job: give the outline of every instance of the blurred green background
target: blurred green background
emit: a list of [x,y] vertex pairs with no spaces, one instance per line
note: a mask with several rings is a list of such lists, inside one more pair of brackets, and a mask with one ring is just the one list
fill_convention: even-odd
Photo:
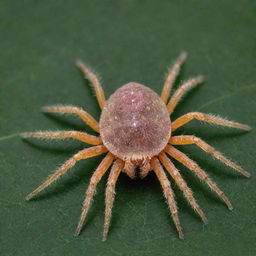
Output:
[[225,0],[221,1],[199,0],[173,0],[151,1],[147,0],[95,1],[82,0],[72,1],[39,1],[33,0],[14,1],[0,0],[0,7],[0,75],[0,130],[1,210],[0,216],[1,228],[1,255],[73,255],[132,255],[137,256],[160,255],[234,255],[256,255],[255,137],[255,128],[250,134],[233,129],[215,127],[194,121],[188,124],[177,133],[198,135],[253,174],[251,179],[246,179],[193,146],[182,147],[183,151],[199,163],[225,192],[233,203],[234,209],[231,213],[216,195],[187,170],[175,162],[184,176],[209,220],[209,225],[203,225],[175,185],[181,221],[185,234],[185,241],[179,240],[158,182],[153,173],[143,180],[131,180],[122,174],[117,185],[117,193],[109,236],[106,242],[101,242],[104,217],[104,192],[106,176],[99,185],[96,196],[83,230],[78,239],[73,236],[78,220],[85,191],[92,173],[103,157],[99,157],[80,162],[65,176],[30,202],[25,202],[24,197],[35,188],[62,163],[85,145],[72,141],[51,142],[32,140],[22,141],[18,134],[25,131],[75,129],[93,132],[75,117],[67,116],[43,115],[40,111],[41,106],[59,103],[81,106],[98,119],[100,112],[94,94],[74,64],[75,58],[81,58],[100,74],[107,97],[125,82],[136,81],[146,85],[160,94],[167,68],[183,49],[190,54],[178,81],[200,74],[206,75],[206,83],[190,92],[176,110],[172,119],[190,111],[199,111],[217,114],[256,127],[256,57],[256,0]]

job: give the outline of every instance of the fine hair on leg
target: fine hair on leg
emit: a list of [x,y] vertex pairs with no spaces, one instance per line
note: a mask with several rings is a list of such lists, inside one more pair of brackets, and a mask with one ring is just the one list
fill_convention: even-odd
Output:
[[228,159],[221,153],[201,139],[195,136],[191,135],[181,135],[179,136],[175,136],[171,137],[170,142],[169,140],[170,144],[175,145],[185,145],[194,144],[196,145],[204,151],[210,154],[215,158],[244,175],[244,176],[248,178],[250,177],[250,173],[249,173],[239,166],[230,160]]
[[163,151],[162,153],[159,154],[159,157],[160,161],[172,177],[176,183],[183,193],[185,197],[194,210],[195,210],[200,217],[204,223],[207,223],[207,219],[204,213],[201,209],[199,205],[197,203],[190,188],[188,186],[185,180],[181,176],[179,171],[170,160]]
[[89,185],[86,191],[86,195],[84,200],[81,214],[77,228],[75,234],[77,236],[80,234],[84,221],[86,217],[94,195],[96,190],[96,187],[98,183],[101,179],[103,175],[104,175],[111,165],[115,157],[110,153],[108,153],[97,168],[91,177]]
[[84,122],[94,130],[97,132],[99,132],[99,124],[91,115],[81,108],[75,107],[77,106],[67,105],[54,105],[52,106],[48,106],[42,107],[42,111],[46,113],[53,113],[70,114],[74,114],[81,118]]
[[174,93],[170,100],[169,101],[167,105],[167,107],[168,111],[171,115],[177,105],[180,101],[181,99],[185,94],[187,92],[192,88],[199,84],[203,82],[204,80],[203,76],[197,76],[199,77],[192,78],[183,83]]
[[114,163],[112,167],[108,178],[106,190],[105,207],[105,217],[103,235],[103,241],[105,241],[107,237],[109,229],[112,214],[112,210],[115,197],[115,186],[118,178],[124,166],[124,162],[120,159],[117,159]]
[[225,195],[223,191],[218,188],[218,187],[210,178],[200,167],[196,162],[191,159],[185,154],[177,149],[170,145],[167,145],[167,146],[164,151],[177,161],[181,163],[193,172],[194,172],[199,179],[203,181],[220,197],[225,203],[230,210],[232,210],[233,209],[232,205],[229,200]]
[[97,100],[101,109],[103,109],[106,99],[105,101],[105,96],[104,91],[101,85],[100,80],[94,72],[92,72],[92,70],[80,60],[78,60],[77,59],[76,64],[78,67],[83,73],[87,79],[91,82],[94,88],[96,94]]
[[29,200],[48,186],[56,180],[62,175],[66,173],[70,168],[74,166],[77,161],[88,158],[96,156],[104,153],[108,150],[102,145],[98,146],[96,146],[84,149],[75,154],[75,155],[68,160],[60,167],[43,183],[26,197],[26,200]]
[[178,210],[174,196],[174,193],[171,187],[170,181],[168,179],[158,159],[157,158],[153,158],[151,161],[151,166],[157,177],[162,187],[164,195],[167,200],[168,205],[172,216],[173,221],[178,232],[179,236],[180,239],[184,239],[184,235],[182,230],[182,226],[181,226],[178,214]]
[[187,56],[187,53],[186,52],[182,52],[178,58],[170,69],[166,77],[166,79],[162,90],[161,97],[164,103],[166,104],[170,95],[171,91],[172,88],[176,78],[180,71],[182,65],[185,61]]
[[38,132],[30,132],[22,133],[21,136],[25,138],[32,137],[50,139],[61,139],[70,138],[90,144],[95,145],[103,144],[102,143],[102,141],[100,137],[94,136],[89,134],[85,132],[73,131],[40,131]]
[[248,131],[251,130],[251,127],[247,125],[242,124],[235,122],[227,120],[218,116],[215,116],[211,114],[207,114],[199,112],[190,112],[178,118],[173,122],[172,123],[172,131],[174,131],[178,128],[184,125],[190,121],[194,119],[200,120],[201,121],[210,123],[218,125],[240,129]]

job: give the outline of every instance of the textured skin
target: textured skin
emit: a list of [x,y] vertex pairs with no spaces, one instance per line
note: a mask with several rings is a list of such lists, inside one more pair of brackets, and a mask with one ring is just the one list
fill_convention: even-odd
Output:
[[135,82],[131,82],[121,87],[113,94],[109,98],[102,112],[99,125],[100,125],[100,133],[104,144],[110,152],[125,161],[137,161],[149,159],[153,156],[159,154],[167,144],[171,134],[171,121],[166,106],[158,95],[149,88]]

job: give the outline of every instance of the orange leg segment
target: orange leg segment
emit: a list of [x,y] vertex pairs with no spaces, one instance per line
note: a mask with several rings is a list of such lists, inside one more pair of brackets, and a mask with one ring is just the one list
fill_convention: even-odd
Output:
[[184,236],[180,222],[178,214],[178,209],[175,201],[174,194],[173,190],[172,190],[170,182],[167,177],[158,159],[157,158],[153,158],[151,161],[151,166],[157,177],[162,187],[164,194],[164,195],[167,200],[168,205],[175,225],[179,235],[179,238],[183,240]]
[[117,159],[114,163],[111,169],[110,174],[108,178],[107,186],[106,190],[105,209],[105,218],[103,234],[103,241],[105,241],[107,237],[109,229],[112,214],[112,210],[115,197],[115,186],[118,178],[124,166],[124,162],[120,159]]
[[170,144],[175,145],[183,145],[194,144],[201,148],[204,151],[210,154],[215,158],[219,160],[228,166],[234,169],[242,174],[248,178],[250,177],[250,173],[247,172],[239,166],[230,160],[223,156],[220,152],[216,150],[211,146],[205,142],[201,139],[195,136],[189,135],[183,135],[179,136],[175,136],[171,137],[170,141]]
[[168,100],[171,90],[176,78],[180,71],[182,64],[185,62],[187,55],[184,51],[178,58],[171,69],[170,70],[167,76],[162,90],[161,97],[164,103],[166,104]]
[[201,76],[197,76],[199,77],[192,78],[187,81],[183,84],[176,90],[174,94],[171,98],[167,105],[167,108],[170,114],[173,112],[176,106],[180,101],[181,99],[187,91],[191,90],[190,89],[203,82],[203,77]]
[[82,61],[78,60],[77,59],[76,65],[78,66],[85,76],[92,84],[96,93],[96,96],[100,107],[102,110],[105,104],[105,95],[99,79],[96,74],[91,71],[88,66],[85,65]]
[[42,184],[35,190],[26,197],[26,200],[29,200],[37,194],[43,190],[52,183],[56,180],[62,175],[66,173],[70,168],[74,166],[77,161],[88,158],[96,156],[104,153],[107,152],[107,149],[102,145],[103,146],[99,145],[101,146],[96,146],[84,149],[75,154],[75,155],[68,160],[59,168]]
[[184,125],[190,121],[194,119],[218,125],[236,128],[238,129],[247,130],[247,131],[251,130],[251,127],[250,126],[227,120],[220,117],[209,114],[207,114],[199,112],[190,112],[176,119],[172,124],[172,131],[174,131],[178,128]]
[[185,181],[180,174],[179,170],[178,170],[166,155],[163,151],[162,153],[159,154],[159,158],[161,162],[172,177],[183,193],[185,197],[189,203],[198,214],[204,223],[207,223],[207,221],[206,217],[204,213],[199,206],[196,201],[194,197],[192,192],[188,186]]
[[90,144],[94,145],[98,145],[102,143],[102,141],[100,137],[94,136],[89,134],[85,132],[71,131],[59,131],[51,132],[45,131],[47,132],[34,132],[22,133],[21,135],[26,138],[29,137],[43,138],[50,139],[59,139],[70,138],[84,142]]
[[52,106],[46,106],[42,108],[42,111],[46,113],[55,113],[70,114],[74,114],[78,116],[87,124],[94,130],[97,132],[99,132],[99,125],[97,121],[88,113],[81,108],[76,107],[71,105],[54,105]]
[[196,174],[199,178],[201,180],[205,181],[208,186],[222,199],[230,210],[234,209],[233,208],[229,200],[225,195],[223,191],[221,191],[218,187],[210,178],[200,167],[198,164],[191,159],[185,154],[177,149],[170,145],[169,145],[165,148],[165,152],[167,153],[176,160],[183,164],[185,166]]
[[85,199],[83,203],[82,212],[80,218],[75,234],[77,236],[80,234],[84,221],[86,217],[94,195],[96,190],[96,187],[98,183],[101,179],[103,175],[104,175],[111,165],[114,159],[114,156],[110,153],[108,153],[104,159],[102,161],[93,174],[90,180],[90,183],[87,189]]

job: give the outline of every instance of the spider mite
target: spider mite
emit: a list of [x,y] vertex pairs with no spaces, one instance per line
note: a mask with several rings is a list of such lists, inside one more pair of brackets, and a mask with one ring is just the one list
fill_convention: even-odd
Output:
[[186,81],[170,96],[173,84],[186,58],[186,53],[182,53],[169,71],[160,97],[148,87],[135,82],[131,82],[122,86],[106,100],[99,78],[81,61],[77,61],[77,65],[92,84],[95,90],[97,99],[102,112],[98,123],[89,113],[82,109],[71,105],[57,105],[43,107],[43,112],[75,114],[94,130],[100,134],[96,137],[85,132],[76,131],[34,132],[21,134],[25,137],[34,137],[52,139],[72,138],[95,146],[81,150],[71,157],[36,189],[26,197],[28,201],[64,174],[80,160],[107,153],[91,177],[86,193],[79,222],[75,234],[79,235],[91,204],[98,182],[111,166],[106,188],[105,211],[105,218],[103,234],[103,240],[106,240],[109,229],[115,194],[115,186],[120,173],[124,172],[131,178],[139,177],[144,179],[150,171],[154,172],[161,185],[169,207],[171,215],[180,239],[184,237],[178,214],[178,210],[171,185],[165,172],[167,172],[177,184],[191,206],[206,224],[207,219],[194,197],[192,192],[178,169],[172,163],[171,158],[177,160],[189,169],[209,186],[225,203],[231,211],[232,205],[221,189],[216,185],[199,165],[178,149],[175,145],[183,145],[194,144],[217,159],[246,177],[250,177],[249,173],[223,155],[218,151],[201,139],[192,135],[183,135],[175,136],[172,132],[194,119],[209,123],[241,129],[248,131],[252,129],[249,126],[235,122],[229,121],[220,117],[199,112],[191,112],[181,116],[172,122],[170,117],[183,95],[190,89],[203,82],[203,77],[199,76]]

